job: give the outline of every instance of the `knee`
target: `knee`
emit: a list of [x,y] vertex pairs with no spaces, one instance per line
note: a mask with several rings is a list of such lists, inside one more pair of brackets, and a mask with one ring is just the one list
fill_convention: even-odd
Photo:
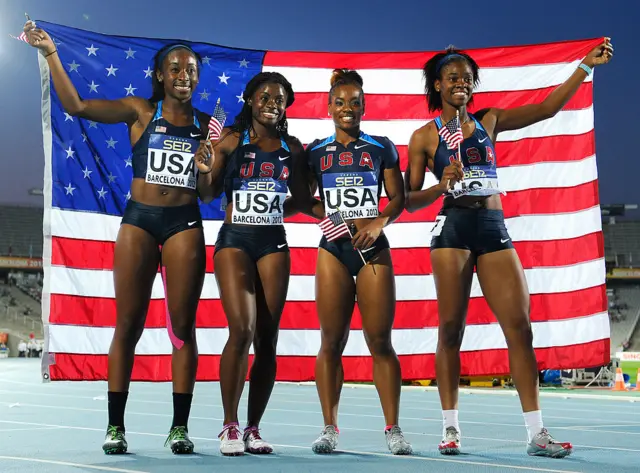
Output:
[[183,311],[175,311],[170,311],[171,316],[171,329],[173,333],[177,338],[186,343],[195,340],[195,317],[186,315]]
[[369,334],[365,332],[365,336],[368,347],[373,357],[380,356],[388,356],[392,355],[394,351],[391,340],[391,331],[386,331],[384,332]]
[[254,338],[254,352],[256,357],[274,359],[276,358],[276,352],[278,336],[278,331],[269,330],[264,332],[257,332]]
[[321,346],[320,351],[322,355],[334,358],[339,358],[345,349],[348,338],[348,331],[347,334],[331,332],[322,332],[321,341]]
[[235,323],[229,325],[229,336],[228,345],[239,352],[248,352],[250,346],[253,341],[255,331],[255,327],[248,321],[238,321]]
[[114,341],[122,343],[128,346],[135,346],[141,337],[144,329],[144,317],[119,317],[114,332]]
[[503,330],[508,347],[516,345],[521,346],[532,346],[533,342],[533,333],[531,324],[527,317],[518,317],[518,320],[504,327]]
[[438,338],[438,344],[441,348],[459,350],[462,343],[464,332],[464,325],[462,321],[454,320],[452,321],[442,322],[439,327]]

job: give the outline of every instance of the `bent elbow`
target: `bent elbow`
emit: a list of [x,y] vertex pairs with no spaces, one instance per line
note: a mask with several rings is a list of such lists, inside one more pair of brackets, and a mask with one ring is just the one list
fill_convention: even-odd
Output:
[[542,108],[540,120],[541,121],[550,119],[556,116],[559,111],[560,111],[562,107],[559,108],[555,107],[547,106]]
[[84,115],[86,115],[86,104],[82,99],[78,99],[71,104],[66,104],[62,103],[64,109],[67,113],[73,117],[84,118],[88,118]]

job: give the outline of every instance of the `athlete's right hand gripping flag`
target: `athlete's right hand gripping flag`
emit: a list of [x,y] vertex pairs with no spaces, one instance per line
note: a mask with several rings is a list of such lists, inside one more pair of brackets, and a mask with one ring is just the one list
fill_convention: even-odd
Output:
[[[590,75],[560,113],[552,118],[521,130],[501,133],[496,144],[499,180],[508,193],[503,199],[506,223],[524,267],[531,295],[531,317],[539,369],[597,366],[608,362],[610,356],[604,258],[595,156],[592,79]],[[108,353],[116,319],[112,272],[114,242],[131,183],[131,150],[125,125],[105,125],[66,115],[51,86],[47,64],[39,57],[42,76],[45,171],[45,280],[42,309],[46,335],[45,375],[55,380],[106,379]],[[250,51],[198,43],[192,45],[205,59],[193,105],[211,114],[217,96],[228,117],[234,117],[242,105],[242,92],[250,77],[261,71],[280,71],[292,82],[297,100],[287,111],[290,132],[304,143],[333,134],[333,122],[325,115],[330,74],[333,67],[352,67],[363,73],[368,112],[361,128],[368,134],[388,136],[398,147],[402,171],[407,168],[407,145],[412,132],[431,118],[423,94],[421,67],[434,52],[365,53],[359,54]],[[433,379],[438,320],[435,290],[429,256],[430,232],[441,204],[441,200],[425,210],[404,214],[385,230],[392,248],[398,301],[393,336],[405,379]],[[167,40],[109,36],[37,21],[55,39],[62,62],[82,98],[115,98],[131,95],[150,97],[151,58]],[[468,50],[481,66],[481,82],[474,99],[474,107],[512,107],[541,101],[570,75],[585,55],[602,40],[598,39],[543,45]],[[292,274],[278,345],[278,380],[313,380],[315,359],[321,342],[314,297],[314,276],[318,242],[323,235],[316,221],[299,214],[286,222],[288,243],[291,248]],[[213,273],[212,252],[223,215],[218,201],[202,207],[207,248],[207,274],[197,316],[197,335],[200,355],[198,380],[218,380],[220,354],[227,337],[226,323]],[[463,375],[503,374],[509,372],[505,339],[474,278],[461,357]],[[154,286],[145,331],[136,350],[133,380],[169,381],[171,344],[166,331],[162,283],[159,276]],[[344,359],[345,380],[372,380],[372,365],[357,307]],[[424,186],[436,184],[429,173]]]

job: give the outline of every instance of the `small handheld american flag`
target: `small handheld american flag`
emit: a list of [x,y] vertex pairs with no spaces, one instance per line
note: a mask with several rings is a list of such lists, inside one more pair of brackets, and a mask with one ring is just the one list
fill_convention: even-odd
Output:
[[[318,224],[321,230],[325,236],[328,242],[330,242],[344,235],[353,236],[342,216],[341,212],[338,208],[338,211],[331,214],[321,221]],[[357,251],[365,265],[367,264],[361,251],[358,248]]]
[[438,134],[444,139],[447,144],[448,149],[454,149],[464,140],[463,135],[460,123],[459,112],[457,112],[456,117],[451,120],[440,128]]
[[29,42],[27,34],[23,31],[24,32],[21,32],[19,36],[15,36],[11,34],[9,34],[10,37],[17,40],[22,41],[28,44],[29,44]]
[[329,242],[330,242],[344,235],[350,235],[349,229],[340,211],[331,214],[321,221],[318,224],[321,230]]
[[213,114],[208,125],[208,130],[207,140],[217,140],[220,136],[226,120],[226,114],[220,104],[220,98],[218,98]]

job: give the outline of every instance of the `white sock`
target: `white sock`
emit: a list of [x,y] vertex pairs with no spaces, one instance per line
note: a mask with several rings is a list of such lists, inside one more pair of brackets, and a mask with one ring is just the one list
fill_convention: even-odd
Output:
[[453,410],[442,410],[443,418],[443,437],[445,436],[447,427],[454,427],[460,433],[460,429],[458,419],[458,410],[457,409]]
[[543,429],[543,425],[541,409],[536,411],[524,412],[523,414],[525,425],[528,435],[528,442],[530,442],[536,434],[537,434]]

